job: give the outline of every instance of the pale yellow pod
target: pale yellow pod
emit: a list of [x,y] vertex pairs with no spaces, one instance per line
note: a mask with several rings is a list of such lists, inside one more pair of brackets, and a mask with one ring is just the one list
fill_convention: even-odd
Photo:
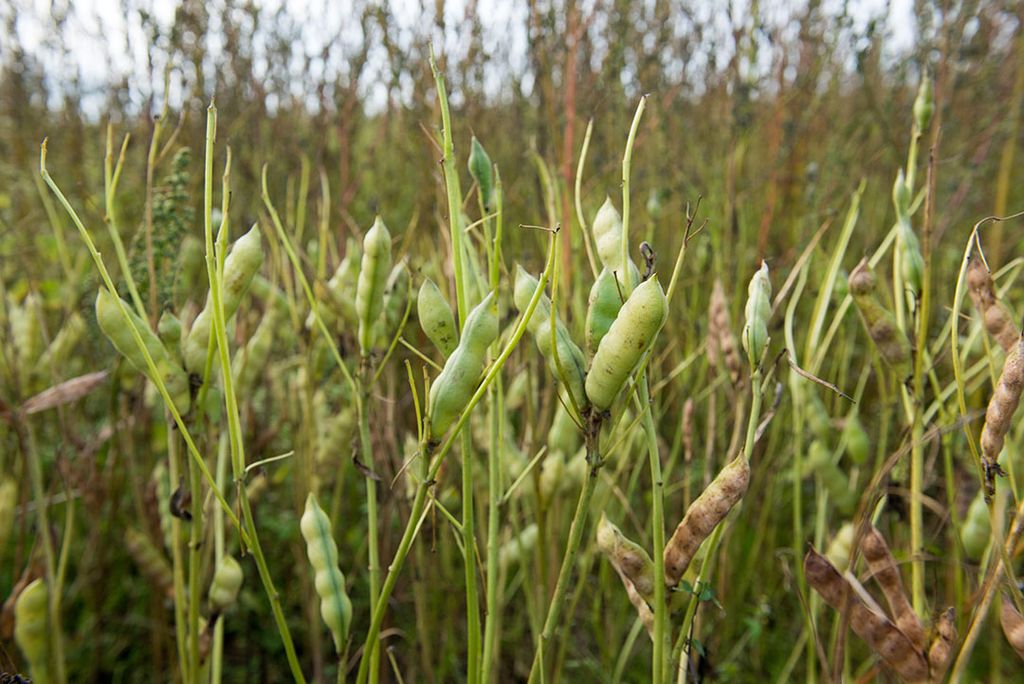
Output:
[[599,345],[586,378],[585,387],[587,396],[595,407],[602,410],[609,409],[625,384],[628,377],[637,367],[645,353],[649,350],[667,318],[667,298],[657,278],[653,277],[638,286],[624,303],[618,315]]
[[17,483],[11,478],[5,477],[0,480],[0,553],[1,555],[9,538],[15,522],[16,507],[18,502],[17,489]]
[[222,612],[231,606],[236,602],[244,577],[243,571],[237,560],[232,555],[225,555],[217,565],[211,583],[209,591],[209,600],[212,607],[218,612]]
[[595,216],[592,225],[592,231],[596,245],[596,250],[603,265],[610,271],[618,270],[621,261],[622,219],[609,196],[606,199]]
[[50,638],[48,620],[48,589],[43,579],[39,578],[28,584],[18,597],[14,605],[14,638],[28,663],[32,681],[36,684],[48,684],[51,680],[49,669],[49,650]]
[[373,327],[383,308],[386,283],[391,267],[391,235],[379,215],[363,239],[363,252],[357,286],[355,303],[358,320],[358,333],[360,348],[364,354],[368,352],[372,344]]
[[597,537],[598,547],[617,571],[634,586],[638,593],[648,601],[653,600],[655,583],[653,561],[645,549],[625,536],[618,527],[609,521],[603,512],[597,527]]

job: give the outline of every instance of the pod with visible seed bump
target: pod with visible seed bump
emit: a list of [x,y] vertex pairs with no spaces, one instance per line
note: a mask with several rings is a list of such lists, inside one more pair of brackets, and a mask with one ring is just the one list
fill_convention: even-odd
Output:
[[652,277],[634,289],[622,307],[617,317],[599,345],[586,378],[585,387],[587,396],[592,404],[600,410],[608,410],[622,390],[629,376],[634,372],[644,356],[651,347],[667,318],[667,299],[657,277]]
[[952,657],[954,647],[957,637],[955,625],[955,610],[951,607],[941,613],[935,627],[935,635],[928,652],[928,660],[932,682],[938,682],[942,681]]
[[[587,404],[584,386],[586,369],[586,363],[583,353],[573,340],[569,332],[556,313],[554,335],[552,335],[552,314],[551,301],[546,295],[542,295],[527,326],[553,375],[564,383],[576,406],[581,408]],[[517,265],[514,293],[514,302],[519,311],[525,311],[538,285],[538,280]]]
[[982,453],[985,470],[985,487],[987,497],[994,495],[994,474],[999,472],[998,459],[1011,425],[1013,417],[1018,407],[1024,387],[1024,338],[1022,336],[1006,356],[1003,368],[987,408],[981,438]]
[[876,293],[877,280],[867,260],[863,259],[849,277],[849,287],[856,306],[870,338],[874,344],[884,362],[890,367],[901,381],[911,375],[911,346],[904,333],[900,330],[892,313],[884,307],[878,299]]
[[894,559],[884,538],[878,530],[871,526],[860,539],[860,548],[875,580],[881,588],[897,626],[914,644],[917,648],[922,650],[927,646],[924,630],[905,593],[900,575]]
[[826,551],[825,555],[832,564],[840,571],[845,571],[848,567],[854,541],[855,533],[855,528],[852,523],[848,522],[842,525],[829,544]]
[[767,324],[771,314],[770,296],[772,290],[767,263],[763,261],[761,266],[751,279],[748,288],[748,298],[745,308],[745,324],[742,335],[742,344],[747,353],[751,368],[755,368],[759,364],[769,340]]
[[680,581],[701,544],[743,496],[749,484],[750,468],[745,459],[738,457],[724,467],[715,479],[688,508],[684,517],[667,543],[664,550],[665,583],[672,588]]
[[50,635],[48,620],[48,606],[49,598],[48,589],[43,579],[39,578],[34,580],[23,589],[14,603],[14,638],[25,657],[33,683],[46,684],[51,681],[49,665]]
[[606,268],[600,273],[590,291],[588,308],[585,327],[585,343],[588,354],[592,356],[614,321],[622,305],[620,290],[614,273]]
[[375,322],[381,314],[383,307],[385,286],[391,267],[391,235],[379,215],[363,239],[363,252],[356,293],[356,311],[358,319],[358,336],[360,348],[363,354],[369,353],[372,343],[372,333]]
[[609,521],[602,512],[597,528],[597,537],[598,547],[622,577],[630,582],[645,600],[651,601],[654,595],[654,567],[652,559],[642,547],[625,536],[618,527]]
[[741,380],[742,364],[732,328],[726,296],[721,281],[716,277],[709,302],[709,311],[708,350],[709,358],[713,365],[717,365],[720,361],[725,365],[734,386]]
[[488,348],[498,335],[498,320],[493,302],[495,296],[493,291],[471,311],[465,322],[459,343],[447,361],[442,371],[431,386],[429,396],[429,431],[431,438],[438,439],[444,434],[465,407],[476,387],[484,368]]
[[1020,337],[1020,332],[1017,328],[1012,316],[1004,304],[998,299],[992,277],[981,258],[976,256],[971,258],[967,274],[968,292],[975,307],[981,315],[984,327],[991,337],[1007,352],[1016,344]]
[[431,279],[426,278],[420,288],[417,299],[417,314],[421,327],[428,338],[447,359],[455,349],[458,342],[458,335],[454,315],[450,306],[438,287]]
[[332,535],[330,520],[320,507],[314,494],[310,493],[307,498],[304,513],[300,521],[300,528],[307,545],[307,554],[311,565],[315,573],[315,589],[321,600],[320,608],[322,618],[331,631],[337,654],[343,651],[348,635],[352,612],[351,602],[346,592],[344,576],[338,566],[338,550]]
[[[222,288],[222,305],[225,321],[230,320],[237,310],[242,298],[250,286],[255,275],[262,265],[264,257],[261,241],[261,235],[258,225],[254,225],[251,229],[234,242],[224,262]],[[201,374],[204,370],[213,322],[213,304],[212,297],[208,295],[203,309],[196,318],[182,344],[182,358],[186,368],[190,373]]]
[[208,594],[211,606],[215,612],[222,613],[236,602],[244,577],[242,569],[238,562],[231,555],[225,555],[216,566]]
[[[122,300],[121,304],[139,333],[150,357],[175,406],[180,414],[188,413],[191,403],[190,389],[188,378],[181,366],[173,362],[167,350],[146,322],[137,316],[127,303]],[[151,379],[150,371],[143,352],[137,344],[128,323],[123,316],[114,296],[105,288],[100,288],[96,300],[96,316],[100,328],[118,351],[125,357],[134,368]]]

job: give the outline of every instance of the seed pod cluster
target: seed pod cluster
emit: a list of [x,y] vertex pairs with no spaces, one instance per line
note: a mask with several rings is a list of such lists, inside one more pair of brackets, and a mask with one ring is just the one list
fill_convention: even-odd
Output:
[[241,566],[233,556],[225,555],[216,566],[209,590],[208,596],[211,607],[215,613],[222,613],[233,605],[236,601],[243,582],[244,576]]
[[623,305],[617,317],[598,346],[585,382],[586,394],[593,406],[601,410],[608,410],[623,388],[629,376],[634,372],[649,349],[666,321],[668,302],[656,275],[636,287]]
[[[178,412],[182,414],[187,413],[191,405],[191,398],[188,378],[180,365],[174,362],[163,344],[145,321],[144,322],[123,299],[121,303],[139,334]],[[152,379],[144,354],[138,346],[127,321],[123,317],[115,296],[105,288],[100,288],[96,301],[96,317],[100,328],[113,345],[129,362],[135,369]]]
[[849,276],[849,288],[869,336],[883,360],[902,381],[911,375],[911,346],[903,332],[899,329],[892,313],[881,304],[876,294],[877,280],[867,260],[863,259]]
[[974,256],[970,261],[967,273],[968,292],[975,307],[981,316],[985,329],[1006,352],[1010,351],[1020,338],[1020,333],[1011,314],[1003,303],[998,299],[991,275],[981,259]]
[[471,397],[483,372],[488,348],[497,337],[499,331],[497,316],[494,305],[494,292],[486,296],[467,316],[459,343],[448,359],[442,371],[431,386],[429,396],[429,418],[428,427],[431,438],[437,439],[444,435]]
[[881,659],[901,677],[908,682],[926,682],[930,671],[924,653],[917,648],[911,639],[901,632],[892,621],[869,606],[849,582],[825,557],[810,549],[804,558],[804,572],[808,583],[835,610],[845,610],[848,606],[850,627]]
[[[235,241],[224,261],[222,288],[222,304],[225,321],[230,320],[237,310],[242,298],[250,286],[255,275],[262,265],[264,257],[261,241],[261,235],[258,225],[254,225],[250,230]],[[203,309],[196,318],[182,344],[182,357],[186,369],[192,374],[203,374],[213,322],[213,304],[212,297],[208,295]]]
[[417,316],[421,327],[428,338],[446,358],[452,354],[458,344],[458,334],[454,316],[451,307],[438,287],[431,279],[426,278],[420,288],[417,300]]
[[14,638],[25,657],[33,683],[46,684],[51,681],[49,666],[50,635],[48,621],[48,606],[49,598],[48,589],[43,579],[39,578],[29,583],[21,592],[14,604]]
[[618,527],[609,521],[603,512],[597,527],[597,537],[598,547],[622,578],[625,585],[632,585],[640,595],[648,602],[652,600],[654,595],[654,569],[653,562],[648,553],[638,544],[627,538]]
[[1005,637],[1017,654],[1024,660],[1024,618],[1018,610],[1009,596],[1003,596],[1000,613],[1000,621]]
[[310,493],[307,498],[304,513],[300,521],[300,528],[307,545],[307,554],[311,565],[315,573],[315,585],[316,591],[321,600],[320,609],[322,618],[331,631],[337,653],[341,653],[347,641],[352,612],[352,605],[345,588],[345,579],[338,566],[338,550],[332,535],[330,520],[320,507],[314,494]]
[[767,263],[762,261],[761,267],[753,276],[748,286],[748,298],[745,309],[745,324],[742,335],[742,344],[747,353],[751,368],[757,367],[769,341],[767,323],[771,315],[770,299],[772,290]]
[[363,238],[363,251],[356,293],[355,307],[358,320],[358,338],[361,351],[364,355],[368,353],[373,343],[372,334],[374,326],[383,309],[385,287],[391,267],[391,234],[379,216]]
[[708,315],[709,322],[708,337],[708,351],[709,359],[713,366],[720,362],[724,364],[734,386],[740,382],[742,371],[742,363],[731,323],[728,302],[720,279],[716,278],[714,282],[710,299]]
[[[552,374],[565,384],[566,389],[571,395],[576,406],[582,407],[587,404],[584,386],[586,373],[586,363],[583,353],[573,340],[568,330],[554,312],[555,328],[552,336],[552,313],[551,301],[546,295],[542,295],[528,323],[528,327],[540,352],[547,362]],[[519,311],[525,311],[538,285],[538,280],[525,271],[521,266],[517,266],[514,290],[514,302]]]
[[1024,387],[1024,338],[1019,338],[1017,344],[1011,348],[1006,357],[1003,368],[987,408],[981,437],[982,455],[985,468],[985,480],[986,496],[991,497],[994,493],[994,476],[999,472],[998,459],[1011,425],[1013,417],[1018,407]]
[[728,513],[743,497],[749,484],[750,472],[749,464],[741,456],[726,465],[711,483],[689,507],[664,549],[665,583],[672,588],[680,581],[701,544]]

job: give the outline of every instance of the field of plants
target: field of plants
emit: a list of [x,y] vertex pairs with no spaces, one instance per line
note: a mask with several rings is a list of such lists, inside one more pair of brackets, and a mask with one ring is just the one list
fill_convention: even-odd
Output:
[[1024,135],[1024,7],[1019,2],[924,0],[895,3],[592,1],[264,3],[237,0],[89,3],[13,1],[0,18],[0,681],[67,682],[898,682],[1024,682],[1024,359]]

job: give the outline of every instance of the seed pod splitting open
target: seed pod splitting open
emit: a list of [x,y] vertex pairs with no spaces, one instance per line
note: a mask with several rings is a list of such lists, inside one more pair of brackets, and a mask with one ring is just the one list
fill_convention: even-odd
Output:
[[[552,314],[551,301],[546,295],[542,295],[528,323],[528,327],[540,352],[545,359],[553,375],[565,384],[566,389],[572,396],[577,408],[587,404],[584,386],[585,381],[586,365],[584,355],[559,317],[555,314],[554,345],[552,345],[552,331],[551,324]],[[520,312],[525,311],[538,285],[538,280],[525,271],[521,266],[517,266],[514,290],[514,303]]]
[[451,307],[436,284],[431,279],[426,278],[420,288],[417,300],[417,315],[422,329],[431,341],[446,358],[455,350],[458,342],[458,335],[454,316]]
[[363,354],[368,353],[373,343],[372,334],[374,325],[383,308],[385,286],[391,267],[391,234],[379,216],[364,237],[363,252],[356,293],[356,311],[358,319],[358,335],[360,348]]
[[497,337],[499,331],[497,316],[494,305],[495,294],[491,292],[467,316],[458,345],[447,361],[442,371],[431,386],[429,396],[429,431],[432,438],[440,438],[456,419],[472,395],[483,371],[488,347]]
[[[250,286],[255,275],[262,265],[264,257],[261,241],[261,235],[258,225],[254,225],[250,230],[235,241],[225,259],[223,270],[222,291],[222,304],[225,321],[230,320],[237,310],[242,298]],[[182,344],[182,359],[189,373],[201,374],[204,369],[213,321],[213,299],[208,295],[203,309],[196,318]]]
[[25,657],[33,681],[42,684],[50,681],[49,660],[50,639],[48,621],[48,589],[43,579],[39,578],[34,580],[24,588],[14,603],[14,638]]
[[602,512],[597,528],[597,540],[599,548],[623,579],[628,581],[645,600],[650,602],[654,595],[654,568],[652,559],[640,545],[627,538],[618,527],[609,521]]
[[667,299],[656,275],[635,288],[621,308],[618,315],[599,345],[587,374],[585,386],[587,396],[592,404],[600,410],[608,410],[623,388],[629,376],[634,372],[644,356],[651,347],[667,318]]
[[[181,366],[172,360],[167,350],[148,324],[135,314],[129,305],[122,300],[121,304],[139,333],[147,351],[178,412],[185,415],[191,406],[190,388],[188,378]],[[103,286],[98,292],[96,302],[96,313],[98,325],[113,345],[129,362],[137,370],[152,379],[145,357],[122,314],[115,297]]]
[[672,588],[680,581],[701,544],[745,493],[749,484],[750,468],[745,459],[738,457],[724,467],[714,480],[688,508],[684,517],[667,543],[664,550],[665,583]]
[[352,612],[351,602],[346,592],[344,576],[338,566],[338,550],[332,535],[330,520],[320,507],[314,494],[310,493],[307,498],[303,515],[300,521],[300,529],[307,546],[307,555],[315,574],[315,589],[321,601],[320,610],[322,618],[331,631],[337,653],[341,653],[347,641]]
[[837,610],[849,610],[851,628],[887,665],[908,682],[926,682],[930,673],[924,653],[915,647],[914,643],[885,616],[870,608],[849,583],[847,579],[837,571],[825,557],[810,549],[804,558],[804,570],[808,584],[817,591],[830,606]]

